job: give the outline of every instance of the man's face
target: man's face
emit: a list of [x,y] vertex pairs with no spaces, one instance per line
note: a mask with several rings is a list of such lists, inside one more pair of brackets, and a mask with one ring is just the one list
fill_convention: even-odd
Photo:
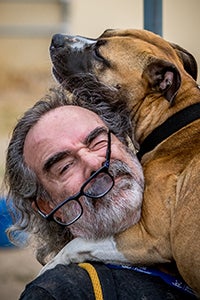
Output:
[[[32,128],[27,135],[24,146],[24,157],[27,164],[36,174],[43,185],[50,195],[52,200],[48,203],[44,200],[40,198],[40,204],[48,214],[58,203],[77,193],[84,182],[90,177],[92,173],[99,169],[105,161],[108,137],[107,133],[108,129],[103,121],[94,113],[84,108],[73,106],[62,106],[51,111],[44,115]],[[126,148],[118,139],[115,135],[111,134],[111,155],[109,172],[114,176],[115,184],[109,193],[103,197],[95,200],[82,195],[79,200],[83,208],[83,215],[76,222],[69,226],[73,235],[94,239],[107,237],[123,230],[137,222],[140,216],[143,188],[143,176],[141,167],[134,155],[129,154]],[[63,206],[60,218],[65,218],[65,206]]]

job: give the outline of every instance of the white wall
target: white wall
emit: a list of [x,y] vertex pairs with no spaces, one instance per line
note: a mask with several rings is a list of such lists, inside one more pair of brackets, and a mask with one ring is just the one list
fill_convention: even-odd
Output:
[[70,27],[70,31],[74,34],[78,34],[92,37],[96,37],[102,33],[105,29],[126,28],[143,28],[143,0],[71,0],[70,20],[69,21]]
[[[136,28],[143,29],[143,0],[71,0],[71,7],[68,24],[70,25],[69,30],[71,34],[77,34],[90,37],[96,37],[102,33],[106,28]],[[176,43],[188,50],[195,56],[199,66],[200,66],[200,40],[199,36],[200,20],[200,0],[163,0],[163,37],[169,41]]]
[[[169,41],[173,42],[180,45],[186,49],[194,55],[198,63],[199,69],[200,71],[200,35],[199,31],[200,27],[200,0],[163,0],[163,37]],[[198,82],[200,79],[200,75],[199,73]]]
[[[77,34],[90,37],[98,37],[105,29],[112,28],[143,28],[143,0],[69,0],[69,5],[70,9],[65,23],[70,27],[64,31],[72,34]],[[200,40],[199,36],[200,20],[200,0],[163,0],[163,37],[170,41],[178,44],[192,53],[198,61],[200,67]],[[30,38],[17,36],[12,38],[8,36],[0,39],[1,44],[0,51],[0,61],[1,69],[15,68],[19,69],[24,67],[26,69],[36,68],[36,66],[40,69],[50,68],[50,63],[48,53],[48,49],[51,38],[51,34],[45,38],[32,38],[30,34]],[[34,26],[47,25],[55,26],[55,32],[58,32],[55,25],[59,22],[60,8],[58,2],[54,3],[31,3],[7,1],[0,2],[0,25],[5,25],[20,24],[26,28],[28,24],[33,24]]]

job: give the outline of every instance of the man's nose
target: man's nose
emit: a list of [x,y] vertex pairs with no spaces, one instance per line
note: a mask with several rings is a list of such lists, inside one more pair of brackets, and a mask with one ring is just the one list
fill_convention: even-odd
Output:
[[79,153],[80,159],[82,166],[81,166],[83,170],[85,179],[88,179],[91,175],[92,173],[96,171],[100,168],[101,168],[103,164],[105,161],[105,157],[100,156],[96,153],[85,151],[80,151]]

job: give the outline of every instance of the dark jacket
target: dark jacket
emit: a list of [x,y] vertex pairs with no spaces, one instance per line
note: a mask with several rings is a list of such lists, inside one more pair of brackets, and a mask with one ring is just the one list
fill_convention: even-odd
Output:
[[[122,270],[108,269],[105,265],[98,263],[92,263],[98,274],[100,280],[104,298],[104,300],[132,300],[136,299],[145,300],[186,300],[195,299],[191,296],[170,286],[158,277],[140,273],[130,270]],[[58,265],[53,269],[47,271],[27,285],[24,291],[21,295],[20,300],[65,300],[69,299],[78,300],[94,300],[93,286],[87,271],[74,264],[66,266],[62,265]]]

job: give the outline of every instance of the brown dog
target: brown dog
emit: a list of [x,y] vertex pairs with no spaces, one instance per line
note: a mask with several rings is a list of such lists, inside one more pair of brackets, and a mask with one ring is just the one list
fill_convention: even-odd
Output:
[[50,48],[54,75],[59,82],[65,84],[66,79],[73,75],[77,75],[75,80],[68,81],[66,85],[68,89],[73,90],[79,83],[78,77],[83,75],[92,74],[101,82],[116,89],[116,93],[123,93],[123,100],[127,103],[135,129],[136,139],[140,146],[139,156],[143,167],[146,182],[141,219],[139,223],[115,237],[110,243],[110,248],[106,245],[100,249],[97,242],[92,243],[87,242],[87,253],[81,254],[81,242],[77,247],[75,243],[72,253],[78,246],[77,257],[74,253],[74,260],[94,259],[123,261],[127,261],[136,264],[150,264],[171,262],[175,261],[179,271],[185,281],[200,295],[200,91],[196,82],[197,72],[197,66],[193,56],[180,47],[170,43],[155,34],[142,30],[107,30],[96,41],[76,36],[55,35]]

